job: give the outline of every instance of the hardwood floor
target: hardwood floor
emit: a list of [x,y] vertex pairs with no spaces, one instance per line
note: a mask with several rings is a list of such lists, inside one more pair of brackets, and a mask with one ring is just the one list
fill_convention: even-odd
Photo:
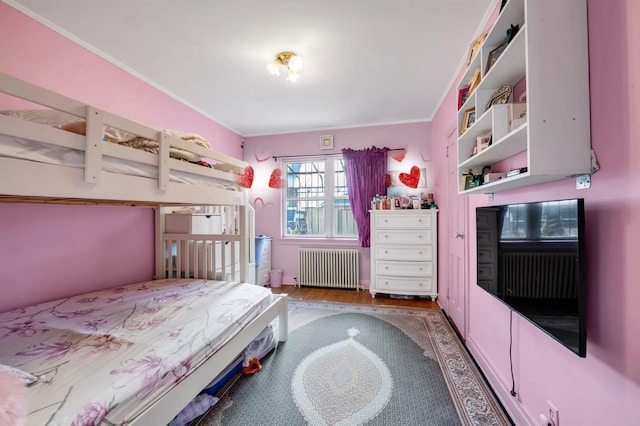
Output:
[[287,293],[291,299],[332,302],[347,303],[369,305],[377,305],[400,306],[419,308],[440,309],[437,302],[415,296],[413,300],[405,299],[394,299],[387,295],[377,294],[376,298],[372,298],[368,290],[364,290],[358,291],[346,289],[336,289],[305,287],[301,288],[289,285],[284,285],[281,287],[272,289],[273,294]]

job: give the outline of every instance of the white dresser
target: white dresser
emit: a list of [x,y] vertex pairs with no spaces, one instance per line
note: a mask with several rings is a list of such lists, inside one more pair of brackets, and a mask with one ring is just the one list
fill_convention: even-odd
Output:
[[373,298],[377,293],[428,296],[433,300],[437,300],[437,209],[425,209],[423,210],[370,210],[371,230],[371,276],[370,292]]

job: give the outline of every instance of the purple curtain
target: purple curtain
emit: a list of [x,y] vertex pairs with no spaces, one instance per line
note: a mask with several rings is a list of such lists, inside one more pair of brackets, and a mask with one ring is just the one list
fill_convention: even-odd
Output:
[[350,204],[358,231],[360,247],[370,247],[370,226],[369,211],[372,199],[378,194],[383,196],[386,192],[386,182],[385,177],[387,166],[387,156],[388,148],[378,148],[374,146],[368,149],[360,150],[343,149],[342,153],[345,161],[345,170]]

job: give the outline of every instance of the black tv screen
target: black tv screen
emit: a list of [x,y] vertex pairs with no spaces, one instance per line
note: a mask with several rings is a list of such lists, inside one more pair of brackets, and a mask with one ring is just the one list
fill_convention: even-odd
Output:
[[582,358],[586,356],[586,292],[584,238],[584,199],[569,199],[480,207],[476,208],[477,242],[477,284],[499,299]]

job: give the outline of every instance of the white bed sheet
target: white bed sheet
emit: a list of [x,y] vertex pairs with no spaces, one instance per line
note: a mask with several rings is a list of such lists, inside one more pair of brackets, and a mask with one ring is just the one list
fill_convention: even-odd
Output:
[[[0,134],[0,156],[27,160],[49,164],[79,168],[84,167],[84,152],[60,146]],[[111,173],[158,179],[158,167],[113,157],[103,156],[103,170]],[[204,176],[188,173],[176,170],[170,170],[170,181],[191,185],[209,186],[231,190],[235,190],[238,188],[233,184]]]
[[38,425],[126,424],[183,379],[248,323],[269,306],[273,298],[270,290],[255,285],[219,281],[165,279],[136,284],[48,302],[0,314],[0,362],[41,377],[40,381],[28,388],[28,409],[27,426]]

